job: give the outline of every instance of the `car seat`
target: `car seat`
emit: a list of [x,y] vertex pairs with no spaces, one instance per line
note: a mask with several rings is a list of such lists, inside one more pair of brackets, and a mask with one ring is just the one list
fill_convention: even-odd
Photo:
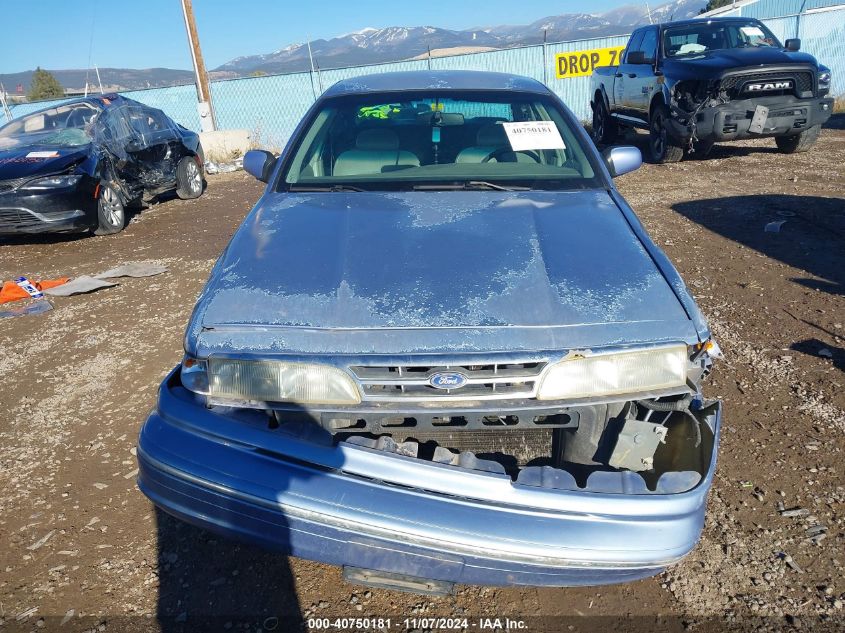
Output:
[[535,159],[524,153],[510,151],[506,152],[502,151],[510,148],[510,144],[502,124],[493,123],[482,126],[478,131],[476,137],[476,145],[461,150],[455,159],[455,163],[481,163],[497,152],[503,152],[498,155],[485,162],[508,162],[537,163]]
[[421,161],[414,153],[399,149],[400,145],[399,138],[393,130],[387,129],[366,129],[357,134],[355,145],[355,149],[344,151],[337,158],[334,165],[333,176],[340,176],[378,174],[397,169],[419,166]]

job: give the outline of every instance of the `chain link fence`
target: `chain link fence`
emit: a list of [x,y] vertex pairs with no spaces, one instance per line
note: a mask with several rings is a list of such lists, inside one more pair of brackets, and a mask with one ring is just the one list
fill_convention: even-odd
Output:
[[[492,51],[318,71],[211,81],[211,95],[219,129],[245,129],[251,132],[255,144],[277,150],[282,149],[306,111],[322,92],[337,81],[365,74],[414,70],[476,70],[505,72],[531,77],[545,83],[584,121],[590,117],[590,74],[568,78],[557,77],[557,56],[565,53],[625,46],[628,34],[616,36],[530,46]],[[845,4],[831,5],[830,0],[760,0],[754,4],[740,5],[721,14],[760,17],[781,40],[800,36],[803,50],[810,53],[833,70],[832,95],[845,95]],[[179,123],[195,131],[200,129],[195,86],[190,85],[121,92],[121,94],[162,110]],[[12,117],[18,117],[65,101],[64,99],[12,105]]]

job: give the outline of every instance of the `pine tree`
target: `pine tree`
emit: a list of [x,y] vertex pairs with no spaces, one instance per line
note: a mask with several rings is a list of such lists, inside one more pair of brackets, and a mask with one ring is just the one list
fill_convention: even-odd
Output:
[[732,4],[734,0],[709,0],[705,8],[700,11],[703,13]]
[[27,95],[30,101],[40,100],[61,97],[65,94],[63,88],[54,75],[49,72],[38,67],[33,74],[30,89]]

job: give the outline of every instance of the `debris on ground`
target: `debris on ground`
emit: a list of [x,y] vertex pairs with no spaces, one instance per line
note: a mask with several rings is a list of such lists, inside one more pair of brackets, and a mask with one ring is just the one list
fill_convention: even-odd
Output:
[[0,310],[0,318],[10,318],[14,317],[41,314],[53,309],[53,305],[46,299],[37,299],[28,304],[17,306],[8,309]]
[[0,289],[0,304],[7,303],[32,298],[40,298],[45,290],[67,283],[71,277],[65,277],[49,280],[31,281],[24,277],[19,277],[12,281],[5,281]]
[[45,294],[52,296],[66,297],[74,295],[92,292],[101,289],[116,286],[118,284],[82,274],[61,286],[45,290]]
[[96,278],[107,278],[130,277],[138,278],[149,277],[168,272],[168,267],[154,262],[144,261],[140,262],[130,262],[95,275]]
[[206,161],[204,166],[205,168],[205,174],[214,175],[221,173],[230,173],[243,169],[243,157],[238,157],[234,161],[227,163],[222,162]]

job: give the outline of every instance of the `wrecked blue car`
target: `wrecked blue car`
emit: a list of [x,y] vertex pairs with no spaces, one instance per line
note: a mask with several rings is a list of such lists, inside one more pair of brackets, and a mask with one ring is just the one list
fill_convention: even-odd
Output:
[[186,328],[184,361],[168,375],[138,441],[139,487],[159,508],[194,525],[301,557],[342,566],[349,581],[421,592],[449,592],[455,583],[569,586],[629,581],[654,574],[690,553],[700,535],[719,442],[721,405],[700,392],[718,349],[696,304],[667,257],[656,247],[611,180],[642,163],[638,149],[618,146],[600,154],[568,108],[540,82],[512,75],[468,72],[414,72],[361,77],[340,82],[327,91],[308,112],[280,157],[256,150],[246,155],[244,167],[268,186],[219,259]]

